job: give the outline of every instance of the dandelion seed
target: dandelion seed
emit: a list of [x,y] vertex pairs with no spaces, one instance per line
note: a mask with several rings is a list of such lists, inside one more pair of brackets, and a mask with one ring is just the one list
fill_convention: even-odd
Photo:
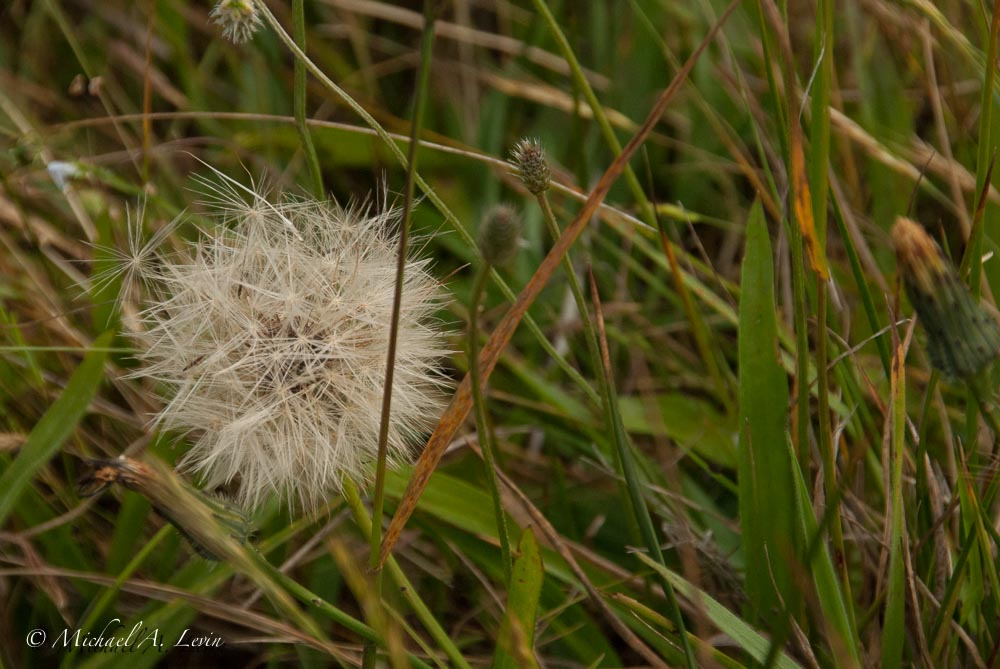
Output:
[[[255,189],[248,205],[239,198],[243,187],[223,177],[212,186],[211,197],[221,204],[228,225],[208,232],[185,254],[167,259],[159,267],[150,305],[141,314],[145,329],[138,337],[145,365],[135,375],[157,380],[169,389],[167,402],[155,419],[160,426],[191,434],[193,445],[181,464],[204,475],[209,486],[238,481],[237,499],[243,507],[255,508],[272,492],[312,510],[341,488],[344,476],[359,481],[369,476],[376,454],[396,269],[395,212],[372,213],[367,209],[285,197],[271,204]],[[388,447],[390,465],[408,460],[414,438],[432,425],[440,409],[441,376],[436,363],[447,352],[440,327],[431,319],[441,302],[439,286],[424,261],[410,260],[405,271]]]
[[156,266],[157,250],[183,219],[183,212],[158,230],[143,243],[143,221],[145,217],[145,199],[134,213],[131,209],[126,209],[126,248],[122,249],[112,246],[96,246],[95,248],[107,254],[112,261],[110,266],[92,276],[90,280],[92,291],[99,292],[121,277],[122,284],[114,303],[115,309],[119,310],[125,301],[137,295],[140,285],[149,288],[157,281]]
[[240,44],[249,40],[261,25],[262,21],[252,0],[220,0],[213,9],[210,15],[214,22],[223,28],[223,35],[236,44]]
[[901,276],[909,298],[928,334],[927,346],[932,365],[950,377],[967,379],[975,375],[992,362],[1000,351],[1000,327],[993,316],[973,300],[972,296],[938,246],[919,224],[908,218],[899,217],[893,227],[892,234]]

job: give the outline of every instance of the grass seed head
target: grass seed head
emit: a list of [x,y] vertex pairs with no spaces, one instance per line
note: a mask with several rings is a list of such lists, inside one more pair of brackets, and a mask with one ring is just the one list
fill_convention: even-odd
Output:
[[[273,203],[254,190],[251,203],[243,202],[243,187],[225,177],[212,194],[226,224],[204,234],[187,252],[161,260],[149,305],[142,311],[144,330],[138,336],[144,366],[134,375],[152,378],[168,389],[166,404],[155,418],[162,427],[192,433],[193,445],[182,464],[206,476],[208,486],[239,480],[237,499],[246,508],[255,508],[273,491],[311,511],[340,489],[345,476],[359,482],[368,476],[376,456],[396,271],[395,211],[375,213],[365,208],[343,208],[330,203],[284,197]],[[442,302],[439,287],[424,261],[409,260],[405,269],[388,444],[389,466],[408,460],[414,439],[433,424],[439,412],[442,378],[436,364],[447,351],[441,329],[431,318]]]
[[551,175],[550,169],[544,149],[538,139],[524,138],[517,143],[511,153],[511,162],[516,169],[518,175],[525,186],[531,193],[536,194],[543,192],[548,189]]

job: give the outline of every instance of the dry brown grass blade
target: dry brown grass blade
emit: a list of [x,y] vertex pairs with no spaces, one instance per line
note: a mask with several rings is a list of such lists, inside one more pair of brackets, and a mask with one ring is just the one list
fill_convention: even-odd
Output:
[[[587,199],[578,215],[565,229],[518,297],[515,303],[497,326],[481,352],[480,363],[482,382],[486,383],[500,356],[527,310],[538,296],[628,163],[662,116],[671,100],[677,93],[703,52],[712,41],[727,19],[739,4],[741,0],[732,0],[697,48],[690,56],[657,101],[638,131],[608,168]],[[459,386],[419,459],[399,506],[384,537],[379,563],[381,568],[412,513],[448,445],[466,418],[472,406],[471,384],[467,375]]]
[[825,253],[816,232],[811,194],[806,171],[803,144],[803,135],[801,127],[797,121],[792,123],[791,132],[791,173],[794,193],[793,197],[795,216],[808,252],[811,269],[824,281],[829,280],[829,271],[826,261]]

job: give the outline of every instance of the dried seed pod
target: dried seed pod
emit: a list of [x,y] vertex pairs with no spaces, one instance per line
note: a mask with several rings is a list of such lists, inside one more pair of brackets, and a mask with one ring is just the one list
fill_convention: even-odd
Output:
[[911,219],[898,217],[892,232],[900,273],[908,296],[928,334],[927,347],[933,366],[952,378],[968,379],[987,367],[1000,352],[1000,327],[993,315],[975,301],[940,248],[920,225]]
[[[247,516],[236,506],[225,499],[200,492],[187,485],[178,477],[168,474],[165,466],[156,459],[141,461],[123,456],[113,459],[87,460],[88,469],[78,483],[79,495],[86,497],[95,496],[116,483],[145,496],[162,517],[173,525],[199,555],[206,560],[219,561],[227,554],[226,537],[215,534],[212,528],[215,523],[241,545],[247,544],[252,533],[252,526]],[[210,513],[215,522],[205,523],[205,513]]]

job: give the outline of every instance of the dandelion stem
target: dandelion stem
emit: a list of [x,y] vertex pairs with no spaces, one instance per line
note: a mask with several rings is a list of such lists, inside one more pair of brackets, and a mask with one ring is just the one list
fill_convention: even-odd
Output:
[[492,430],[489,424],[479,368],[478,313],[480,303],[489,274],[490,265],[484,262],[477,273],[473,285],[469,310],[468,351],[469,358],[468,362],[472,393],[475,410],[478,439],[485,465],[487,480],[493,500],[497,529],[500,545],[504,579],[505,585],[509,586],[511,571],[511,557],[510,540],[499,487],[499,481],[496,470],[496,453]]
[[[293,103],[295,122],[301,141],[315,196],[321,200],[325,199],[325,193],[319,161],[311,136],[306,123],[306,67],[301,59],[295,58],[294,66]],[[306,48],[306,40],[304,0],[293,0],[292,5],[294,40],[298,47],[304,52]]]
[[[381,549],[386,469],[388,450],[388,439],[392,394],[405,268],[407,259],[410,224],[414,195],[417,151],[431,64],[431,56],[434,37],[434,25],[433,2],[428,0],[424,2],[425,14],[425,24],[421,49],[422,58],[414,100],[414,104],[406,165],[405,198],[399,240],[392,312],[390,326],[385,378],[382,401],[379,432],[375,487],[373,499],[373,528],[370,534],[370,567],[375,570],[375,588],[381,596],[383,579],[381,571],[377,569]],[[374,645],[366,644],[363,667],[371,667],[374,660]]]

